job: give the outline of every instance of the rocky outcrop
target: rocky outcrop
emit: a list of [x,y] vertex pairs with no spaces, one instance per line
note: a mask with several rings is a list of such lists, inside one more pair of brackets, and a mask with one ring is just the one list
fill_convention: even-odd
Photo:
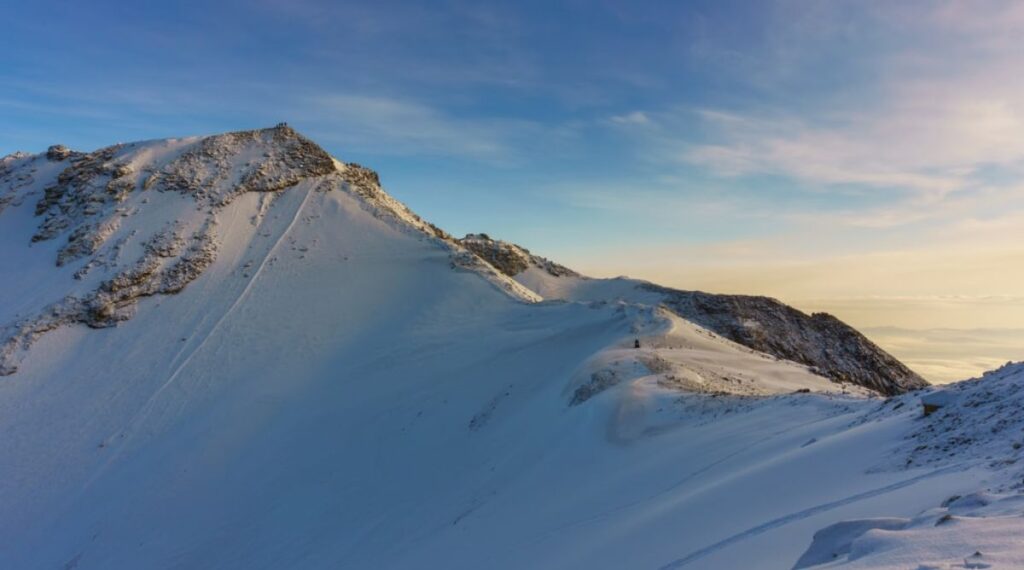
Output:
[[865,387],[885,395],[894,395],[928,386],[926,381],[854,329],[833,316],[823,313],[808,315],[778,301],[767,297],[734,295],[719,295],[693,291],[683,291],[647,284],[643,288],[664,295],[663,304],[671,311],[686,319],[735,342],[761,352],[809,366],[818,373],[837,382],[846,382]]
[[74,152],[64,145],[52,145],[47,149],[46,156],[47,160],[54,161],[62,161],[72,156]]
[[532,266],[537,267],[555,277],[568,276],[578,276],[578,274],[570,269],[542,257],[531,254],[529,250],[515,244],[493,239],[485,233],[478,234],[468,234],[463,238],[456,241],[461,245],[489,263],[507,276],[512,277],[521,273]]
[[38,314],[8,325],[0,337],[0,376],[16,373],[19,357],[42,335],[61,326],[79,323],[94,328],[106,328],[128,319],[133,315],[139,300],[144,297],[177,293],[194,280],[215,260],[216,249],[212,223],[187,240],[174,229],[158,233],[144,244],[144,254],[135,264],[101,283],[97,289],[84,296],[70,295],[48,307]]
[[[780,358],[807,365],[817,373],[839,383],[848,383],[865,387],[885,395],[898,394],[927,386],[926,381],[854,329],[833,316],[822,313],[807,315],[776,300],[765,297],[709,294],[701,292],[681,291],[637,281],[641,289],[662,294],[665,307],[681,317],[746,347]],[[486,234],[469,234],[457,242],[507,276],[516,276],[534,266],[556,277],[570,276],[581,277],[576,272],[536,255],[515,244],[493,239]]]
[[[325,151],[283,123],[273,128],[222,134],[198,139],[161,162],[140,151],[145,143],[109,146],[90,153],[77,153],[55,144],[45,154],[46,161],[70,163],[43,190],[34,211],[42,219],[31,241],[42,242],[63,237],[67,242],[57,250],[56,267],[85,262],[72,273],[75,280],[84,281],[96,270],[106,274],[91,290],[70,294],[39,311],[0,328],[0,375],[15,373],[20,357],[39,336],[62,325],[79,323],[95,328],[111,327],[133,315],[140,298],[179,293],[215,261],[217,250],[215,232],[217,212],[238,196],[247,192],[277,193],[310,178],[336,174],[335,162]],[[176,192],[193,201],[201,214],[191,218],[191,226],[172,220],[167,227],[122,229],[123,221],[146,209],[149,198],[139,194],[149,192]],[[4,159],[0,176],[0,206],[25,198],[17,191],[32,181],[31,157],[13,155]],[[126,248],[137,252],[134,259],[122,260]]]
[[36,169],[32,164],[34,157],[22,152],[17,152],[0,158],[0,214],[10,205],[17,206],[24,202],[26,196],[20,190],[35,183]]
[[[334,161],[323,149],[282,122],[275,128],[228,133],[202,138],[199,143],[176,159],[153,173],[143,183],[145,188],[156,187],[161,190],[175,191],[190,195],[203,204],[222,206],[228,204],[237,196],[247,192],[275,192],[291,187],[307,178],[329,174],[335,170]],[[239,161],[241,156],[256,156],[255,160]]]

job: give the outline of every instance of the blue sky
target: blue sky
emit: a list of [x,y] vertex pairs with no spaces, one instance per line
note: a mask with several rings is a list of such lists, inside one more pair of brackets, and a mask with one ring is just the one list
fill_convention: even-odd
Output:
[[[58,142],[86,150],[119,141],[189,135],[268,126],[285,120],[341,158],[377,168],[388,190],[425,217],[455,233],[485,231],[596,275],[628,274],[686,288],[774,295],[808,309],[828,309],[862,326],[1007,328],[1024,320],[1024,41],[1024,8],[1019,2],[979,1],[889,2],[836,1],[546,2],[340,2],[258,0],[247,2],[18,2],[4,7],[4,57],[0,64],[0,153],[41,149]],[[893,299],[920,309],[893,312]]]

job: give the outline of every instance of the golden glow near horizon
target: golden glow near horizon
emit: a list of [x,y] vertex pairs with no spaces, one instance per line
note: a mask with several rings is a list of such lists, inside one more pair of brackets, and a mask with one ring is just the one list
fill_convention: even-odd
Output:
[[[1024,358],[1024,298],[1019,287],[1024,281],[1024,248],[994,244],[985,251],[976,243],[969,247],[956,248],[947,244],[915,251],[872,253],[798,261],[761,247],[712,246],[641,256],[625,254],[604,257],[599,263],[585,263],[579,268],[593,275],[609,276],[624,274],[674,287],[720,293],[763,295],[774,297],[806,312],[829,312],[853,326],[933,382],[941,383],[971,377],[1009,361]],[[1024,240],[1011,240],[1024,245]]]

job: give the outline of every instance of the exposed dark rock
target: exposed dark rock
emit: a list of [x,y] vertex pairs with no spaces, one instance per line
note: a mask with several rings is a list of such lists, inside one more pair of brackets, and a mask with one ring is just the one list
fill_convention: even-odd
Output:
[[493,239],[486,234],[468,234],[457,242],[468,249],[506,275],[512,277],[521,273],[531,266],[536,266],[554,276],[579,276],[576,272],[542,257],[531,254],[528,250],[515,244]]
[[373,170],[362,166],[356,163],[348,163],[346,171],[347,177],[353,184],[367,186],[380,186],[379,174]]
[[46,154],[46,158],[51,161],[61,161],[70,157],[74,153],[67,146],[57,144],[59,145],[53,145],[48,148]]
[[926,381],[854,329],[833,316],[823,313],[808,315],[771,298],[755,296],[719,295],[693,291],[681,291],[645,283],[644,288],[664,295],[664,305],[678,315],[737,343],[762,352],[810,366],[817,372],[837,382],[847,382],[871,389],[885,395],[894,395],[928,386]]
[[[161,190],[176,191],[193,196],[202,203],[220,206],[226,205],[237,196],[246,192],[273,192],[288,188],[307,178],[334,172],[334,161],[324,150],[283,123],[275,128],[222,134],[204,138],[194,147],[152,175],[142,183],[144,188],[156,187]],[[263,155],[260,159],[246,165],[238,184],[225,184],[235,171],[234,161],[243,151]]]
[[110,178],[111,169],[107,165],[120,149],[120,144],[82,155],[67,168],[58,175],[56,182],[44,189],[44,195],[36,205],[35,214],[46,216],[33,238],[33,242],[51,239],[66,230],[83,223],[86,218],[100,213],[106,204],[115,202],[114,198],[105,191],[106,185],[100,181]]
[[[166,164],[146,164],[140,174],[132,167],[133,145],[115,145],[89,153],[75,153],[57,145],[46,152],[49,160],[71,159],[70,163],[46,189],[34,208],[36,215],[44,217],[31,241],[39,242],[67,234],[67,243],[57,253],[58,267],[91,256],[72,276],[81,281],[96,267],[116,270],[126,241],[135,235],[134,230],[107,247],[107,240],[118,232],[122,218],[142,206],[137,202],[130,208],[119,205],[138,189],[141,176],[146,175],[141,189],[186,194],[207,212],[200,229],[187,231],[178,223],[145,237],[140,258],[100,283],[92,292],[60,299],[35,316],[24,318],[0,330],[0,375],[15,372],[19,357],[39,336],[62,325],[80,323],[95,328],[109,327],[131,317],[140,298],[180,292],[214,261],[217,249],[213,231],[217,211],[237,196],[247,192],[279,192],[306,179],[336,173],[334,161],[325,151],[283,123],[275,128],[231,133],[202,138]],[[0,164],[7,197],[25,183],[13,178],[13,164],[25,157],[11,155]]]

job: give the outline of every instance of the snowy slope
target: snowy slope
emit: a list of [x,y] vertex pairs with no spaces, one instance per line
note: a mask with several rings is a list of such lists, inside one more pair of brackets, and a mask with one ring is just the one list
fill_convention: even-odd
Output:
[[837,382],[855,384],[886,395],[894,395],[928,386],[925,380],[855,330],[831,315],[820,312],[809,316],[772,298],[741,295],[719,295],[696,291],[676,290],[629,278],[601,279],[588,278],[510,243],[492,239],[485,234],[470,234],[459,242],[526,287],[547,299],[586,301],[619,299],[653,305],[661,304],[677,315],[704,328],[749,348],[814,367],[818,373]]
[[[211,137],[138,143],[90,153],[60,182],[76,155],[5,158],[0,175],[1,314],[8,324],[0,400],[0,568],[792,568],[818,531],[844,519],[913,518],[951,496],[1006,483],[1011,465],[981,460],[973,444],[943,461],[911,460],[910,440],[925,427],[913,394],[887,401],[830,381],[805,366],[758,353],[639,299],[547,302],[387,196],[371,171],[333,159],[286,127]],[[51,237],[32,241],[43,227],[57,228]],[[58,268],[62,250],[76,249]]]
[[947,468],[967,464],[985,465],[994,472],[987,489],[962,496],[956,494],[922,512],[907,518],[868,519],[843,521],[817,532],[812,544],[797,563],[795,568],[893,569],[912,568],[1024,568],[1024,463],[1024,414],[1024,362],[1006,365],[979,378],[935,389],[919,398],[903,397],[892,401],[888,407],[896,409],[924,402],[942,404],[932,414],[918,419],[888,462],[888,468],[912,468],[923,465],[933,468]]

